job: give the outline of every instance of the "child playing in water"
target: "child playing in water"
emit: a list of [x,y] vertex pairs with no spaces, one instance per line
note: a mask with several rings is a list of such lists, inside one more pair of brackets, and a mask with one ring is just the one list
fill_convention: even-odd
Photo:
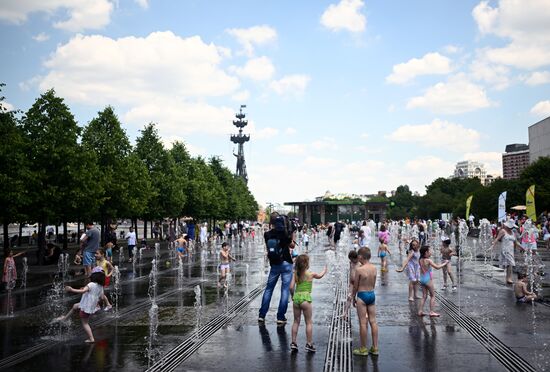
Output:
[[527,274],[519,272],[517,275],[518,279],[514,285],[514,292],[516,299],[516,303],[524,303],[531,302],[537,298],[536,294],[527,290]]
[[422,286],[423,291],[423,295],[422,299],[420,303],[418,315],[421,316],[427,315],[423,311],[424,305],[427,298],[428,294],[430,295],[430,310],[429,317],[438,317],[441,315],[435,312],[434,313],[435,301],[435,296],[434,287],[432,279],[432,268],[436,269],[440,269],[445,266],[450,262],[444,261],[440,264],[436,264],[430,259],[431,255],[430,246],[423,246],[420,250],[420,282]]
[[418,299],[422,297],[417,296],[417,287],[420,277],[420,271],[419,260],[420,256],[419,249],[419,243],[417,239],[413,239],[409,246],[408,252],[408,256],[404,263],[402,268],[395,270],[398,272],[403,272],[406,266],[409,280],[409,301],[414,301],[415,297]]
[[378,256],[380,257],[382,266],[381,271],[383,272],[387,271],[387,261],[386,256],[389,255],[391,256],[391,253],[388,248],[385,237],[381,236],[379,239]]
[[235,258],[231,256],[228,245],[225,241],[221,246],[220,257],[220,267],[219,265],[220,273],[220,277],[218,285],[221,286],[223,282],[223,287],[227,287],[226,277],[230,270],[230,261],[235,261]]
[[[100,269],[104,273],[105,277],[104,288],[108,288],[110,283],[110,279],[113,272],[113,267],[111,263],[106,259],[105,252],[103,249],[98,249],[95,254],[96,262],[96,267]],[[106,295],[104,293],[101,297],[101,301],[103,302],[105,306],[104,311],[108,311],[112,309],[112,306],[109,301]]]
[[349,280],[348,295],[345,307],[343,316],[347,319],[348,312],[352,302],[356,271],[360,265],[358,255],[356,250],[352,250],[348,253],[349,265],[350,265],[349,270]]
[[450,279],[452,284],[452,292],[457,290],[455,283],[453,274],[451,270],[451,257],[457,254],[450,248],[451,240],[446,237],[442,237],[442,244],[440,249],[441,257],[443,261],[447,261],[450,263],[442,268],[443,272],[443,277],[444,285],[442,290],[447,290],[447,275]]
[[25,254],[25,252],[20,252],[13,255],[13,250],[9,249],[5,258],[3,270],[2,281],[4,283],[5,288],[10,290],[14,288],[16,283],[17,275],[16,266],[14,258],[19,256]]
[[178,256],[178,258],[183,259],[183,258],[188,256],[187,249],[187,242],[185,239],[184,235],[179,235],[178,239],[176,241],[176,252]]
[[65,289],[67,292],[78,293],[82,294],[82,297],[79,303],[74,304],[70,311],[66,315],[58,317],[53,321],[63,321],[69,318],[74,310],[79,310],[79,315],[85,332],[88,337],[85,341],[87,343],[91,343],[95,342],[94,337],[89,322],[89,317],[98,310],[98,302],[103,293],[103,286],[105,282],[105,276],[100,267],[94,268],[90,277],[90,282],[84,287],[80,289],[76,289],[66,285]]
[[312,317],[312,299],[311,295],[313,279],[320,279],[327,273],[327,267],[320,273],[314,273],[309,271],[309,256],[305,254],[301,254],[296,258],[295,270],[291,282],[290,287],[293,292],[293,303],[294,321],[292,327],[292,334],[291,351],[298,351],[296,340],[302,314],[303,313],[306,326],[306,336],[307,342],[304,348],[311,353],[317,351],[312,340],[312,330],[313,326]]
[[[376,280],[377,271],[374,265],[370,264],[371,252],[369,248],[361,248],[358,252],[358,256],[361,266],[356,269],[356,273],[354,281],[353,300],[353,305],[356,306],[359,323],[360,337],[360,348],[353,350],[353,355],[366,356],[370,354],[376,357],[379,353],[378,348],[378,328],[376,319],[375,295],[374,291]],[[366,349],[368,329],[367,320],[371,328],[372,340],[372,345],[370,349]]]
[[308,252],[309,240],[310,237],[309,236],[306,230],[304,230],[302,238],[303,244],[304,244],[306,253]]

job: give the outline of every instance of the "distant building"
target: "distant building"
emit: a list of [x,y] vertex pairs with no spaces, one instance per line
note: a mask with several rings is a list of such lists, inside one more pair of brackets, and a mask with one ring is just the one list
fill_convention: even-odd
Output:
[[469,161],[462,161],[457,163],[455,167],[454,174],[454,178],[460,178],[464,179],[476,177],[480,179],[481,183],[484,184],[487,177],[487,173],[483,163],[467,160]]
[[532,125],[528,128],[529,138],[529,157],[530,163],[535,162],[538,158],[543,157],[550,157],[550,116]]
[[506,146],[505,151],[502,155],[502,159],[503,179],[518,179],[522,171],[529,165],[530,153],[529,146],[524,144],[511,144]]
[[498,177],[496,177],[492,175],[487,175],[483,184],[485,185],[483,186],[487,186],[494,182]]

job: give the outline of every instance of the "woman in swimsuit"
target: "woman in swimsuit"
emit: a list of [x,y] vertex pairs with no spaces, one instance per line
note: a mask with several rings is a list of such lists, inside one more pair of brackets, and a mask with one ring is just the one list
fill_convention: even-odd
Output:
[[432,279],[432,268],[436,269],[440,269],[447,265],[450,261],[444,261],[440,264],[436,264],[430,259],[431,255],[430,246],[423,246],[420,250],[421,257],[419,261],[420,265],[420,284],[422,285],[423,295],[420,303],[418,315],[421,316],[427,315],[422,311],[429,292],[430,298],[430,310],[429,317],[438,317],[441,315],[434,312],[435,302],[435,296],[434,287]]
[[294,321],[292,327],[292,334],[291,351],[298,351],[296,340],[302,314],[303,313],[306,326],[306,336],[307,342],[304,348],[310,352],[315,352],[316,349],[312,341],[312,330],[313,326],[312,317],[312,299],[311,295],[313,279],[320,279],[327,273],[327,267],[320,273],[314,273],[309,271],[309,256],[305,254],[301,254],[296,259],[295,265],[296,269],[291,281],[290,288],[293,293],[293,301]]

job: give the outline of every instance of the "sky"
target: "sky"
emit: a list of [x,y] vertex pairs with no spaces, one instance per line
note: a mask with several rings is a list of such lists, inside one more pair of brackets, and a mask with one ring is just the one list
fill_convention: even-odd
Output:
[[184,141],[192,155],[219,156],[231,170],[235,169],[237,148],[228,139],[237,129],[231,123],[242,104],[250,124],[243,130],[252,137],[244,146],[250,188],[260,204],[313,200],[327,192],[365,194],[394,190],[403,183],[421,194],[435,178],[451,176],[456,162],[469,159],[484,162],[489,174],[501,175],[501,155],[508,143],[528,143],[528,127],[550,115],[550,0],[457,1],[453,0],[390,1],[336,0],[297,1],[119,0],[0,0],[0,81],[4,83],[5,107],[27,111],[39,95],[52,87],[63,98],[82,127],[107,105],[113,106],[132,143],[146,124],[154,121],[167,149],[175,140]]

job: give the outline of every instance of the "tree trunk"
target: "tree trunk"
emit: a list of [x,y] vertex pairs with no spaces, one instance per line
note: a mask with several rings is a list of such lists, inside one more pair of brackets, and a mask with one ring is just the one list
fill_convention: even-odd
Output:
[[147,240],[147,220],[144,219],[143,222],[143,239]]
[[45,232],[46,224],[42,221],[40,224],[39,222],[38,240],[37,261],[38,265],[43,265],[44,263],[45,252],[46,246],[46,239]]
[[65,219],[63,222],[63,250],[66,251],[68,247],[68,237],[67,226],[67,222]]
[[80,244],[80,235],[81,237],[80,230],[80,221],[78,221],[77,224],[77,243]]
[[3,226],[4,244],[4,257],[7,257],[8,251],[10,247],[9,244],[9,224],[4,221]]
[[19,232],[17,244],[19,246],[21,246],[22,234],[22,223],[19,223]]

